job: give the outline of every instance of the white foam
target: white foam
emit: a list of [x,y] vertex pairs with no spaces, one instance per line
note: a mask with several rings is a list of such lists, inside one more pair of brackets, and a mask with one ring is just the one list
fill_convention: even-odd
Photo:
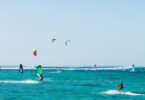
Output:
[[17,81],[13,80],[0,80],[0,83],[22,83],[29,84],[42,83],[40,81],[28,80]]
[[129,95],[144,95],[142,94],[138,94],[130,92],[124,92],[116,90],[109,90],[105,92],[101,92],[101,94],[116,94]]
[[51,73],[61,73],[63,71],[56,71],[54,72],[48,72]]

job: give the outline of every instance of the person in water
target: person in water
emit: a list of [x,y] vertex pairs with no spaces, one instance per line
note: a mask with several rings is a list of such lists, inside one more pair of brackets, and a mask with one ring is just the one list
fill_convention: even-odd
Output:
[[22,75],[23,71],[23,66],[24,65],[20,64],[20,69],[19,71]]
[[44,80],[43,79],[42,70],[42,66],[40,65],[39,64],[36,72],[39,77],[40,77],[40,81]]
[[40,75],[40,81],[44,80],[43,79],[43,77],[41,73]]
[[119,92],[122,88],[123,90],[123,84],[121,80],[121,83],[116,86],[121,86],[118,88]]

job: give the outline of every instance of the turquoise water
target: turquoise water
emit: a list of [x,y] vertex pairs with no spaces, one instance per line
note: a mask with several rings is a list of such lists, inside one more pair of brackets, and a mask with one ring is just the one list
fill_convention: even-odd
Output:
[[[35,70],[24,70],[24,74],[20,74],[17,70],[1,70],[0,73],[0,100],[53,100],[145,100],[145,70],[143,69],[139,69],[135,71],[135,72],[119,70],[106,70],[82,71],[55,71],[47,70],[43,71],[44,80],[41,84],[36,74]],[[116,85],[121,82],[119,81],[123,81],[124,87],[122,91],[121,92],[117,91]]]

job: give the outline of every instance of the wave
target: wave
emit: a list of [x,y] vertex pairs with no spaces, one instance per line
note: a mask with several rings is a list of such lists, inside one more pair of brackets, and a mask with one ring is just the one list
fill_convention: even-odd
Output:
[[63,71],[55,71],[53,72],[48,72],[51,73],[61,73]]
[[69,69],[61,69],[64,70],[129,70],[129,68],[96,68],[98,69],[94,68],[73,68],[75,69],[71,68]]
[[[131,67],[129,66],[100,66],[96,68],[94,67],[43,67],[43,70],[50,70],[57,71],[58,69],[58,72],[49,72],[52,73],[60,73],[61,70],[126,70],[133,71]],[[1,66],[1,69],[18,70],[19,70],[19,67],[11,67],[7,66],[5,67]],[[24,67],[24,70],[36,70],[36,67],[32,66],[33,67]],[[136,69],[144,70],[145,68],[145,67],[136,67]]]
[[20,83],[31,84],[42,83],[40,81],[30,80],[24,80],[20,81],[12,80],[0,80],[0,83]]
[[[99,68],[95,69],[91,68],[77,68],[71,69],[73,68],[68,69],[67,67],[67,69],[63,68],[59,68],[59,69],[64,70],[71,70],[69,71],[73,70],[71,71],[76,70],[126,70],[130,68]],[[17,68],[0,68],[3,70],[20,70]],[[42,69],[45,70],[59,70],[56,68],[57,69],[53,68],[55,69]],[[28,69],[23,69],[26,70],[37,70],[35,69],[30,68]],[[51,73],[62,73],[60,72],[48,72]]]
[[101,94],[111,94],[109,95],[115,94],[128,95],[135,95],[133,96],[138,95],[142,95],[144,94],[140,94],[129,92],[130,91],[126,92],[115,90],[109,90],[105,92],[101,92]]

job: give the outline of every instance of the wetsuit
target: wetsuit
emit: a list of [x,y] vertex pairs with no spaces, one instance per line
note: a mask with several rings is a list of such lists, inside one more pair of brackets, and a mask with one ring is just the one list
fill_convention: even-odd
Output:
[[121,84],[120,89],[123,89],[123,85],[122,86]]
[[41,79],[39,80],[42,81],[43,79],[42,73],[40,76]]
[[119,92],[122,88],[123,90],[123,84],[122,83],[117,86],[120,86],[120,88],[118,88]]

